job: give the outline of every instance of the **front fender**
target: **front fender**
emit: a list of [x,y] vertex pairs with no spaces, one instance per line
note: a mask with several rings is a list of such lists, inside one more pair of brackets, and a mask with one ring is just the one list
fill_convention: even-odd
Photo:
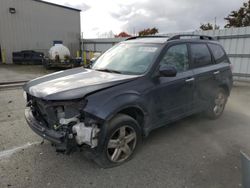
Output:
[[88,102],[86,107],[85,107],[84,111],[97,117],[105,121],[109,120],[120,111],[127,108],[131,107],[135,107],[141,110],[146,116],[147,112],[147,107],[143,104],[147,104],[143,101],[143,97],[141,97],[139,93],[132,91],[128,91],[125,93],[121,93],[115,96],[110,97],[106,98],[101,98],[97,96],[95,97],[91,97],[91,96],[87,98]]

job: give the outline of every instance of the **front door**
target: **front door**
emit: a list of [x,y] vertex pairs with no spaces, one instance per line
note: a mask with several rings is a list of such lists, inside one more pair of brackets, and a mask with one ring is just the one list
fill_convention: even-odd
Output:
[[160,77],[155,79],[154,84],[155,89],[153,90],[154,94],[155,107],[154,113],[155,113],[154,117],[154,121],[160,126],[165,124],[170,121],[172,121],[181,117],[190,112],[193,105],[193,98],[194,82],[193,71],[189,69],[189,60],[188,49],[187,44],[176,44],[178,45],[171,46],[166,50],[165,54],[160,62],[160,66],[164,65],[165,66],[170,66],[175,67],[177,71],[177,75],[174,77]]

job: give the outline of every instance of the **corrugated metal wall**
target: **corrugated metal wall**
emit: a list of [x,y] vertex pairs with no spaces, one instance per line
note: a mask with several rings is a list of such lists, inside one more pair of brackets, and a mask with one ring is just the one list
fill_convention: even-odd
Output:
[[[250,27],[243,27],[239,28],[232,28],[220,30],[203,31],[199,31],[180,33],[174,33],[177,34],[197,34],[208,35],[218,37],[219,42],[223,45],[231,60],[233,67],[234,78],[237,80],[241,80],[250,81]],[[82,40],[83,44],[83,50],[88,51],[99,51],[103,52],[110,48],[113,44],[122,41],[127,38],[120,38],[117,39],[103,39]],[[170,36],[175,34],[171,33],[172,34],[165,34]]]
[[83,51],[87,51],[102,52],[102,53],[109,49],[110,48],[117,43],[118,43],[126,39],[127,38],[99,38],[95,39],[83,39],[82,42],[82,49]]
[[[80,12],[78,11],[68,9],[31,0],[0,0],[0,43],[1,47],[6,53],[7,64],[12,62],[12,51],[30,50],[34,50],[43,52],[47,54],[48,50],[53,44],[53,40],[61,40],[65,45],[69,47],[72,54],[74,57],[76,55],[76,51],[79,50],[80,42]],[[10,14],[9,11],[10,6],[16,9],[16,14]]]

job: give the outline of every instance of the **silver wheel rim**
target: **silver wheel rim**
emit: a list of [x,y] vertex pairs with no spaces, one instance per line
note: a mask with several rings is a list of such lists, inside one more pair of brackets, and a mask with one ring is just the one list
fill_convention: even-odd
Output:
[[122,162],[129,158],[133,152],[135,148],[137,140],[136,132],[135,131],[132,127],[128,126],[123,126],[119,128],[118,128],[111,136],[107,146],[107,154],[109,158],[110,161],[115,162],[117,163]]
[[224,93],[220,92],[219,92],[215,99],[215,105],[213,110],[215,114],[215,115],[219,115],[223,112],[226,101],[226,98]]

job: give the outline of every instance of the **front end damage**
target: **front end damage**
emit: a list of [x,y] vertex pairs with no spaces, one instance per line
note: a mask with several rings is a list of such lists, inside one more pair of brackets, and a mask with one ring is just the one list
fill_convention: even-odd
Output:
[[26,120],[31,129],[39,135],[45,139],[50,141],[52,145],[56,147],[56,151],[66,153],[68,154],[75,150],[80,146],[85,146],[92,149],[97,147],[98,143],[98,136],[100,131],[100,127],[101,121],[96,118],[91,118],[84,112],[84,108],[87,102],[85,100],[65,101],[61,102],[55,101],[47,101],[31,96],[27,96],[27,106],[25,110],[25,114]]

